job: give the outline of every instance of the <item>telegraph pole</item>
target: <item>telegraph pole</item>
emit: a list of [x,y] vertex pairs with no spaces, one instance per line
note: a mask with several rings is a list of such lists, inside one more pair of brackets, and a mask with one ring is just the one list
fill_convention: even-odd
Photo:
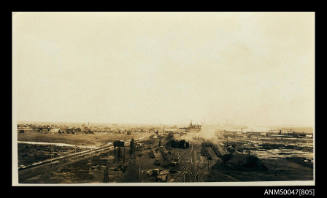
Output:
[[108,162],[107,165],[104,171],[104,182],[107,183],[109,182],[109,171]]

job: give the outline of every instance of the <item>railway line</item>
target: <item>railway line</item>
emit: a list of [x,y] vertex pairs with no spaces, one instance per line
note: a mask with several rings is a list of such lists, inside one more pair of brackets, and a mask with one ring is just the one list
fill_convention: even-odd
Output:
[[[108,144],[101,146],[97,148],[91,148],[91,149],[79,152],[76,152],[54,158],[52,158],[36,162],[33,163],[29,165],[23,165],[18,167],[18,170],[24,170],[40,166],[48,164],[56,164],[62,161],[64,161],[70,159],[76,159],[88,156],[89,155],[96,154],[113,150],[115,148],[114,147],[110,141]],[[146,137],[142,137],[135,140],[136,143],[141,141]],[[129,146],[129,141],[125,142],[125,146]]]
[[113,150],[112,149],[115,147],[111,145],[104,145],[106,146],[101,146],[101,147],[83,151],[75,153],[71,153],[66,155],[48,159],[41,161],[35,162],[29,165],[25,166],[21,166],[17,169],[19,170],[23,170],[39,166],[47,164],[55,164],[60,162],[61,161],[66,160],[71,158],[75,158],[84,157],[88,155],[90,155],[101,152]]

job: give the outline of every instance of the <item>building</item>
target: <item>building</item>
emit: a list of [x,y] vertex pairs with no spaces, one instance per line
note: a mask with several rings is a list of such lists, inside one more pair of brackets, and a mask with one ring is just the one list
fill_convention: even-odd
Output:
[[23,126],[19,126],[17,129],[18,133],[24,133],[29,131],[33,131],[33,129],[32,128]]
[[64,132],[59,128],[53,128],[51,129],[50,129],[49,133],[54,134],[60,134]]

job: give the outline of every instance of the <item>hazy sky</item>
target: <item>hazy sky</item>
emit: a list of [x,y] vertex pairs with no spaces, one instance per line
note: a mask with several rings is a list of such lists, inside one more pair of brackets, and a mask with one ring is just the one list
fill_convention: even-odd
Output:
[[145,123],[178,123],[192,120],[218,123],[227,122],[246,124],[273,125],[314,125],[314,13],[168,13],[121,13],[13,13],[13,94],[15,115],[18,120],[49,121],[81,121]]

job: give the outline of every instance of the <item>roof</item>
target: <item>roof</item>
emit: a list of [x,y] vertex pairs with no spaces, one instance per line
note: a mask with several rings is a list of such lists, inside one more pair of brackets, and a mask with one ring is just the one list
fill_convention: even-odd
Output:
[[51,132],[59,132],[61,130],[58,128],[54,128],[49,131]]
[[18,127],[18,130],[32,130],[32,128],[28,127]]

